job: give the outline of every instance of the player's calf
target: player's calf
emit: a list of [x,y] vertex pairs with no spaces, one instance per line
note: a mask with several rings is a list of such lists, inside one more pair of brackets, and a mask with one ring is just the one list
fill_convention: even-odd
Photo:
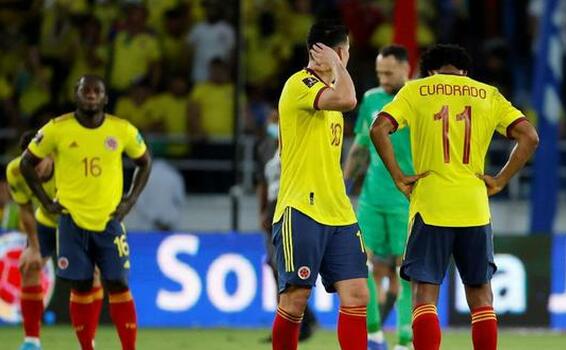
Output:
[[134,300],[128,286],[127,282],[124,280],[105,280],[103,282],[107,289],[109,297],[110,316],[117,330],[122,346],[122,350],[135,350],[136,346],[137,328],[137,319]]

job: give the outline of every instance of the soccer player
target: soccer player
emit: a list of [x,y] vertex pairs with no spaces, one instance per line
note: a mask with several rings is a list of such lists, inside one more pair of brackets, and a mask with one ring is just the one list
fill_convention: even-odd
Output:
[[[368,306],[368,346],[370,350],[380,350],[388,348],[383,335],[381,324],[386,319],[381,319],[378,304],[380,282],[388,275],[393,259],[393,275],[401,263],[406,240],[408,223],[408,200],[397,188],[386,168],[371,144],[369,133],[369,128],[378,112],[389,102],[408,80],[410,71],[407,51],[403,46],[393,45],[382,48],[376,58],[375,67],[380,86],[366,92],[361,103],[355,129],[356,136],[349,153],[344,172],[347,188],[351,187],[356,180],[365,173],[364,180],[358,203],[357,214],[372,267],[372,275],[368,280],[370,300]],[[395,285],[400,279],[390,279],[390,290],[400,289],[400,295],[397,306],[397,324],[398,338],[396,350],[405,350],[411,342],[411,296],[410,285],[407,281],[400,282],[401,286]],[[409,130],[406,128],[390,136],[394,151],[403,173],[413,174],[412,160],[410,147]]]
[[[44,296],[41,284],[41,270],[51,256],[56,252],[56,236],[57,216],[48,213],[42,206],[38,206],[34,214],[34,206],[32,202],[35,198],[25,181],[20,171],[20,165],[21,157],[17,157],[8,163],[6,174],[12,199],[19,205],[20,220],[24,231],[27,235],[28,245],[20,257],[21,287],[21,309],[25,338],[20,350],[34,350],[41,349],[40,338],[41,319],[43,314],[44,308],[43,300]],[[55,184],[53,161],[52,157],[46,157],[34,168],[48,196],[54,196],[56,191]],[[89,294],[92,313],[86,324],[95,332],[98,322],[103,296],[103,291],[97,274]],[[20,147],[24,152],[35,134],[34,130],[23,133],[20,142]]]
[[[40,130],[23,155],[20,167],[28,184],[47,211],[53,214],[59,214],[57,242],[58,276],[72,283],[70,313],[72,322],[82,350],[93,349],[93,331],[87,327],[91,315],[90,292],[92,288],[94,265],[99,267],[104,286],[109,295],[110,314],[118,332],[123,350],[135,350],[137,326],[134,302],[128,286],[127,275],[130,265],[126,233],[121,221],[132,207],[144,187],[150,172],[151,161],[144,142],[136,128],[126,121],[104,113],[104,107],[107,102],[106,88],[102,79],[96,76],[87,75],[80,78],[75,86],[76,111],[51,120]],[[33,169],[49,154],[54,154],[55,167],[56,199],[50,198],[41,185],[41,181]],[[137,166],[130,191],[123,196],[123,185],[122,152],[132,158]]]
[[[492,86],[473,80],[467,76],[471,66],[471,60],[463,48],[451,45],[436,45],[428,50],[421,58],[421,68],[424,78],[408,82],[379,114],[371,129],[371,139],[397,186],[410,200],[410,231],[400,277],[411,281],[413,301],[413,342],[415,350],[435,350],[440,348],[441,335],[436,307],[440,285],[444,277],[450,258],[453,257],[465,287],[465,291],[471,314],[472,339],[475,350],[492,350],[497,348],[497,319],[494,311],[490,281],[495,269],[488,197],[501,191],[532,155],[538,143],[538,134],[526,118]],[[507,162],[496,176],[484,175],[484,161],[494,130],[516,142]],[[418,175],[409,176],[400,168],[388,135],[408,125],[410,132],[414,168]]]
[[306,304],[319,273],[327,292],[337,292],[340,300],[340,310],[338,320],[338,340],[343,350],[367,350],[366,321],[366,308],[368,297],[366,255],[362,237],[352,207],[346,194],[340,162],[344,120],[341,112],[352,110],[356,106],[355,88],[346,67],[349,57],[348,31],[345,26],[331,22],[318,22],[311,27],[307,41],[309,56],[308,66],[290,77],[285,84],[279,101],[281,174],[279,194],[273,221],[273,241],[276,251],[280,298],[272,330],[272,344],[274,350],[293,350],[297,348],[300,326]]

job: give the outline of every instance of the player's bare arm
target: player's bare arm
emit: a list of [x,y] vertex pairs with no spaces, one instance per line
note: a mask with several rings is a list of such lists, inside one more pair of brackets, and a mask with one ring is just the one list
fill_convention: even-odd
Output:
[[[343,61],[347,62],[347,58],[341,58],[335,50],[321,43],[316,43],[309,52],[312,57],[315,64],[311,67],[316,71],[325,72],[331,72],[334,79],[334,85],[324,90],[321,94],[318,101],[318,108],[324,110],[349,111],[355,109],[357,102],[355,88],[352,80]],[[343,56],[347,54],[345,49]],[[328,86],[332,82],[326,82]]]
[[28,245],[21,255],[19,265],[21,271],[23,272],[40,269],[43,262],[40,251],[40,246],[37,234],[36,224],[33,207],[31,201],[27,203],[19,206],[20,210],[20,219],[25,232],[27,236]]
[[536,130],[529,122],[518,122],[510,131],[510,137],[516,141],[516,145],[511,152],[508,160],[504,166],[496,176],[482,175],[480,176],[486,184],[489,196],[493,195],[501,191],[515,174],[522,168],[531,157],[538,146],[539,140]]
[[28,185],[43,207],[51,214],[61,214],[65,208],[61,204],[49,197],[42,186],[42,182],[35,170],[35,168],[41,160],[41,159],[32,154],[29,150],[24,151],[20,165],[20,170]]
[[347,189],[347,193],[351,193],[353,185],[358,179],[364,175],[367,170],[369,163],[369,149],[365,146],[355,141],[354,142],[349,151],[344,169],[344,178],[346,185]]
[[120,221],[129,213],[147,183],[151,169],[151,158],[149,152],[147,151],[139,158],[133,160],[136,165],[131,186],[129,191],[122,199],[112,216]]
[[428,175],[428,173],[426,173],[410,176],[403,174],[395,157],[393,146],[389,137],[389,134],[395,131],[396,127],[384,113],[380,113],[371,128],[370,133],[371,140],[384,163],[387,169],[391,175],[398,189],[409,199],[414,185],[419,179]]

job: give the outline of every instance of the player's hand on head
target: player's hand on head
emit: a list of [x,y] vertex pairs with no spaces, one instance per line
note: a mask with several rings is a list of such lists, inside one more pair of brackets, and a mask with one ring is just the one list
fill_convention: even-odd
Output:
[[42,265],[42,258],[39,249],[29,246],[25,248],[20,257],[19,264],[20,271],[24,272],[24,273],[29,271],[41,269]]
[[340,58],[336,52],[331,48],[321,43],[317,43],[310,48],[310,53],[313,58],[314,62],[314,69],[318,71],[329,71],[333,69],[337,64],[341,64]]
[[501,182],[503,181],[497,177],[495,177],[488,175],[478,174],[478,177],[482,180],[483,180],[486,186],[488,195],[489,197],[498,193],[505,187],[505,183]]
[[418,180],[429,175],[429,172],[425,172],[420,174],[408,176],[404,175],[397,180],[395,180],[395,183],[398,189],[409,199],[412,192],[414,186]]

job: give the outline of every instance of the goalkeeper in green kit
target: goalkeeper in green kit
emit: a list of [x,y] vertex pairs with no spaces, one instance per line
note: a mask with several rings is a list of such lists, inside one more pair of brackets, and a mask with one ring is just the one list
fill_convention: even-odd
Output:
[[[406,197],[398,190],[384,164],[371,143],[369,131],[374,118],[383,107],[392,100],[408,79],[410,70],[408,60],[407,50],[403,46],[392,45],[382,48],[376,60],[376,70],[380,86],[367,91],[362,100],[355,128],[356,137],[348,155],[344,172],[347,191],[351,194],[356,180],[365,173],[365,177],[359,197],[357,215],[367,250],[372,272],[368,279],[370,298],[367,311],[368,341],[368,350],[386,350],[387,345],[383,336],[381,318],[378,305],[379,295],[378,287],[389,269],[393,269],[395,278],[390,278],[390,291],[398,288],[397,307],[397,328],[398,338],[395,350],[409,349],[412,339],[411,321],[412,313],[410,284],[398,277],[398,270],[401,263],[407,236],[409,203]],[[414,174],[410,146],[409,129],[405,128],[390,136],[399,165],[405,174]]]

